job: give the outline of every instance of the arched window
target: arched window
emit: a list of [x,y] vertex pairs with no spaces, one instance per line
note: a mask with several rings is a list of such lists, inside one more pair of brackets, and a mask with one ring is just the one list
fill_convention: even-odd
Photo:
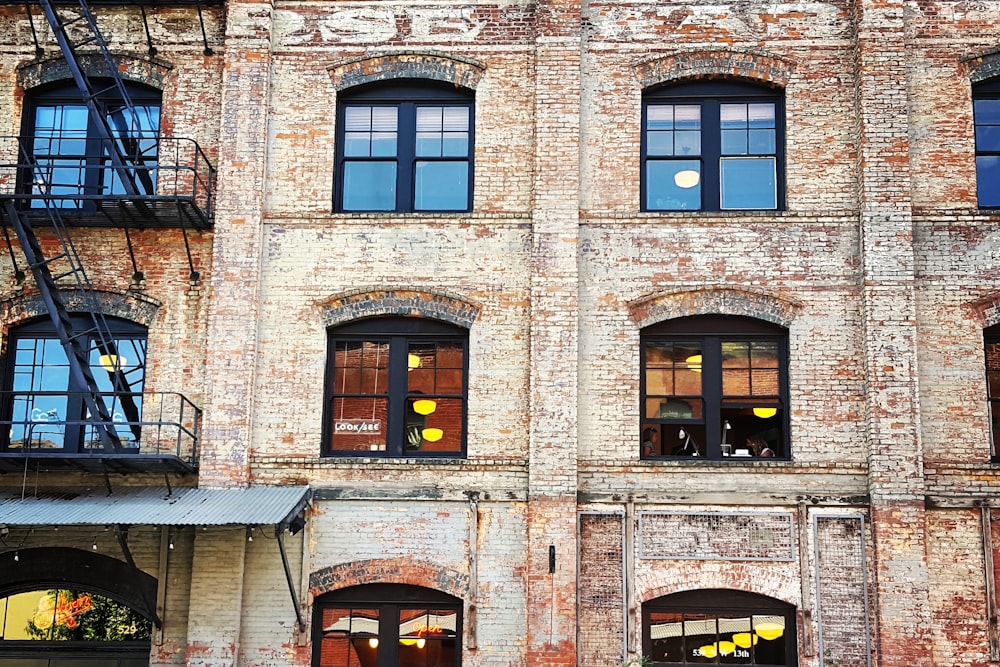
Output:
[[326,429],[324,453],[328,455],[459,457],[465,454],[468,331],[463,328],[440,321],[409,317],[367,319],[332,328],[329,332],[326,392]]
[[[102,197],[126,192],[119,175],[113,170],[110,158],[111,150],[99,129],[101,120],[92,118],[79,89],[70,82],[31,92],[27,99],[24,116],[25,149],[32,154],[35,172],[22,174],[22,191],[46,189],[56,207],[94,210]],[[135,108],[135,114],[128,113],[119,105],[109,104],[107,123],[122,155],[128,156],[135,185],[140,194],[153,194],[155,189],[161,98],[160,90],[136,83],[128,83],[126,91]],[[112,84],[110,80],[96,79],[96,88],[107,88]],[[31,206],[44,207],[44,200],[34,199]]]
[[313,667],[393,667],[433,665],[437,667],[461,667],[462,601],[450,595],[417,586],[372,584],[331,592],[316,599],[313,617]]
[[0,667],[94,667],[146,667],[149,663],[153,622],[151,616],[142,609],[155,598],[157,580],[117,559],[72,548],[30,548],[4,552],[0,559]]
[[[0,430],[1,451],[19,451],[25,447],[55,452],[80,453],[102,446],[99,436],[88,423],[84,397],[85,387],[76,386],[71,377],[68,358],[49,318],[40,318],[11,330],[4,372],[4,400],[2,406],[5,420],[9,420],[10,427]],[[147,334],[145,327],[122,319],[105,318],[114,341],[114,350],[102,350],[97,341],[82,333],[84,346],[90,350],[89,363],[109,411],[117,423],[116,430],[126,449],[139,443],[145,375]],[[94,327],[89,315],[74,314],[70,320],[76,332],[94,331]]]
[[642,605],[643,641],[643,654],[649,657],[653,666],[721,664],[778,667],[793,667],[797,664],[795,608],[791,605],[765,596],[732,590],[710,589],[687,591],[650,600]]
[[651,89],[644,94],[642,116],[642,158],[641,193],[643,211],[779,210],[784,208],[784,105],[781,91],[750,83],[730,81],[694,81]]
[[1000,208],[1000,78],[994,78],[976,85],[973,89],[978,204],[980,208]]
[[335,204],[336,211],[458,212],[471,210],[472,195],[474,106],[473,92],[437,81],[400,80],[363,86],[343,92],[338,99]]
[[679,457],[738,460],[751,457],[788,458],[788,374],[787,331],[782,327],[751,318],[731,316],[695,316],[666,321],[646,328],[641,332],[641,421],[639,434],[642,458]]

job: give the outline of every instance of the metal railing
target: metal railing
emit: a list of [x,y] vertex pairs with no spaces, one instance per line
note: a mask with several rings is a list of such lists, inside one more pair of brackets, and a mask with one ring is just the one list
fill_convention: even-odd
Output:
[[83,400],[84,392],[6,392],[0,392],[0,402],[4,418],[0,420],[0,452],[19,453],[26,456],[59,454],[84,456],[109,454],[171,456],[192,464],[197,464],[202,410],[182,394],[171,392],[118,393],[109,392],[101,394],[113,417],[113,426],[118,434],[121,446],[112,450],[107,449],[96,431],[94,420],[88,418]]
[[[96,224],[209,227],[213,214],[215,169],[197,142],[187,138],[155,136],[109,140],[74,136],[53,135],[49,136],[0,136],[0,200],[13,199],[29,218],[36,209],[39,215],[44,214],[46,204],[58,208],[67,221]],[[121,167],[115,167],[110,159],[112,141],[117,144],[116,149],[128,158],[126,170],[137,192],[129,193],[122,183]]]

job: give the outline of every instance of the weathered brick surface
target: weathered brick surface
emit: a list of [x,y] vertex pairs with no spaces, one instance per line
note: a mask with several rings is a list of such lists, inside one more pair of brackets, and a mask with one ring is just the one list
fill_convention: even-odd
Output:
[[[101,7],[98,13],[126,77],[163,89],[163,131],[196,139],[219,168],[214,232],[145,229],[130,233],[141,281],[136,281],[121,230],[79,229],[73,235],[105,312],[149,326],[149,389],[183,392],[205,408],[200,477],[180,482],[213,486],[308,483],[320,492],[306,532],[285,542],[306,623],[313,595],[371,581],[432,587],[467,600],[466,667],[616,666],[623,650],[641,651],[641,603],[673,592],[714,587],[750,591],[796,605],[798,665],[864,665],[868,645],[875,665],[990,665],[987,549],[1000,543],[1000,517],[983,527],[979,508],[998,494],[985,401],[982,329],[1000,322],[999,217],[977,210],[970,86],[1000,74],[1000,3],[920,0],[733,3],[668,1],[497,3],[282,2],[239,0],[203,12],[212,54],[204,54],[199,16],[192,6],[148,8],[156,56],[149,57],[138,7]],[[788,327],[791,461],[639,461],[639,331],[662,320],[700,314],[750,316]],[[327,328],[356,318],[388,314],[436,318],[469,328],[468,458],[444,461],[320,458]],[[638,211],[642,90],[678,81],[732,77],[782,89],[785,96],[786,211],[664,214]],[[415,76],[455,83],[475,94],[474,211],[460,214],[332,214],[337,98],[352,86]],[[311,664],[308,632],[301,636],[274,539],[246,540],[245,527],[182,529],[162,565],[154,528],[133,529],[139,567],[166,580],[164,633],[153,649],[152,664],[255,667]],[[641,512],[795,515],[793,560],[685,559],[649,556],[620,517]],[[24,95],[67,72],[43,25],[39,57],[22,7],[0,6],[0,134],[20,133]],[[44,313],[31,279],[19,283],[8,260],[0,265],[0,332]],[[40,487],[101,485],[102,480],[81,473],[40,475]],[[813,522],[836,513],[865,519],[863,537],[835,523]],[[62,529],[58,541],[89,550],[93,532]],[[55,543],[50,529],[23,535],[29,544]],[[837,563],[857,563],[863,549],[867,570],[839,574]],[[160,484],[150,476],[130,476],[122,484]],[[6,477],[0,484],[19,492],[21,481]]]

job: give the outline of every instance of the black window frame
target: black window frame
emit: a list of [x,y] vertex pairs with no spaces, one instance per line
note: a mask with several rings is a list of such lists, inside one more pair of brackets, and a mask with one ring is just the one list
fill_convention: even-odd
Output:
[[[62,429],[63,445],[58,450],[63,453],[85,453],[93,447],[92,438],[88,438],[87,409],[84,400],[85,387],[74,386],[72,377],[68,377],[66,386],[55,389],[33,390],[15,390],[16,374],[24,374],[18,370],[18,342],[22,340],[52,341],[63,353],[58,335],[50,318],[40,317],[11,328],[8,333],[2,380],[2,391],[5,399],[0,407],[0,416],[9,424],[16,419],[14,425],[4,428],[0,436],[0,452],[20,452],[21,448],[12,446],[11,433],[26,415],[34,412],[35,397],[66,395],[65,414],[54,415],[51,420],[53,432]],[[141,363],[118,366],[112,361],[105,362],[101,356],[96,367],[93,363],[91,369],[96,379],[106,374],[111,390],[102,395],[110,413],[119,424],[116,429],[123,442],[122,453],[135,453],[141,438],[142,394],[145,388],[148,347],[148,328],[138,323],[117,317],[104,317],[108,330],[116,341],[136,341],[141,348]],[[68,321],[91,353],[99,352],[92,315],[83,313],[71,313]],[[22,393],[28,398],[24,416],[16,406]],[[138,386],[135,392],[113,391],[116,382],[120,386]],[[43,363],[31,365],[31,378],[40,376],[35,369],[45,369],[44,358]],[[115,349],[115,354],[127,357],[133,353],[128,350]],[[107,368],[97,368],[103,363],[108,363]]]
[[[1000,463],[1000,452],[998,452],[998,440],[1000,440],[1000,323],[984,329],[984,360],[988,417],[990,424],[990,455],[992,463]],[[995,359],[990,355],[993,351],[996,355]]]
[[[698,460],[742,462],[753,460],[791,460],[789,429],[789,367],[788,332],[785,327],[749,317],[721,315],[704,315],[672,319],[646,327],[640,334],[639,438],[639,457],[644,460]],[[723,343],[748,343],[752,359],[753,344],[758,342],[774,345],[777,355],[778,393],[761,395],[759,400],[750,396],[723,396]],[[647,392],[647,349],[662,345],[692,346],[701,349],[701,357],[695,364],[702,381],[701,394],[688,394]],[[682,408],[692,400],[703,402],[702,415],[686,414]],[[654,429],[659,441],[660,453],[655,452],[649,442],[650,429]],[[743,444],[752,438],[759,443],[759,451],[744,450]],[[648,414],[653,401],[660,401],[658,415]],[[740,410],[743,416],[724,416],[723,410]],[[752,376],[755,367],[735,369]],[[771,407],[776,409],[776,414],[756,413]],[[756,436],[766,432],[770,437],[765,442]],[[729,446],[729,453],[723,451],[723,436]],[[773,367],[760,367],[766,372]]]
[[[65,80],[32,90],[26,95],[22,122],[22,135],[35,160],[79,158],[84,173],[83,198],[74,208],[92,212],[98,208],[97,200],[104,196],[121,196],[113,191],[115,177],[97,121],[88,113],[84,153],[47,152],[44,159],[36,152],[39,143],[59,147],[59,138],[38,137],[37,116],[38,108],[54,106],[86,106],[81,92],[72,80]],[[155,107],[157,111],[156,133],[141,133],[140,138],[129,133],[127,141],[119,139],[119,146],[124,154],[139,158],[136,163],[145,165],[134,169],[137,185],[148,195],[155,194],[159,142],[162,130],[162,90],[138,82],[124,81],[124,87],[134,107]],[[37,188],[34,175],[27,170],[23,170],[19,175],[18,192],[27,193]],[[109,89],[113,84],[112,80],[98,77],[92,80],[97,89]],[[107,96],[101,99],[112,112],[115,108],[116,99]],[[112,123],[112,136],[121,136]],[[127,124],[128,118],[121,118]]]
[[[421,610],[429,608],[454,611],[456,627],[453,638],[455,658],[454,664],[447,667],[462,667],[464,606],[461,599],[433,589],[413,585],[376,583],[356,586],[323,594],[314,601],[312,635],[312,667],[323,667],[322,656],[324,633],[324,611],[329,608],[340,609],[344,608],[377,610],[378,626],[377,646],[381,649],[378,655],[377,667],[394,667],[397,663],[399,645],[400,613],[407,610]],[[346,633],[350,638],[356,633]]]
[[[323,442],[320,454],[325,457],[430,458],[465,458],[467,454],[467,440],[469,353],[468,330],[455,324],[421,317],[378,317],[351,322],[328,329],[326,373],[324,395]],[[334,449],[335,400],[341,396],[375,396],[380,394],[338,392],[334,380],[336,373],[336,352],[339,344],[367,343],[375,341],[388,343],[388,385],[385,391],[388,404],[386,417],[384,450]],[[425,395],[409,391],[408,381],[410,345],[430,345],[444,343],[460,347],[462,356],[461,379],[462,393],[443,393],[426,397],[461,401],[461,424],[460,445],[458,451],[423,450],[409,445],[407,435],[413,418],[420,418],[412,412],[413,403]]]
[[[647,601],[642,604],[642,641],[643,655],[651,657],[650,667],[674,667],[705,664],[744,664],[759,667],[798,667],[796,608],[792,605],[770,597],[738,590],[714,589],[702,589],[679,592]],[[652,638],[652,615],[658,613],[684,615],[725,617],[725,615],[748,616],[782,617],[784,624],[782,634],[785,662],[756,662],[756,646],[761,643],[761,637],[751,642],[747,652],[752,653],[748,662],[737,656],[727,659],[721,657],[700,659],[692,654],[692,660],[669,661],[656,659]],[[733,634],[717,628],[718,636]]]
[[[475,95],[473,90],[434,80],[403,79],[360,86],[343,91],[338,96],[336,116],[336,140],[333,209],[334,213],[466,213],[472,211],[474,186],[475,118]],[[348,208],[345,204],[345,163],[353,161],[360,162],[390,161],[387,156],[345,156],[346,110],[353,106],[371,106],[394,107],[398,112],[395,162],[396,166],[395,207],[391,209]],[[459,107],[468,109],[467,154],[463,159],[456,156],[429,157],[416,155],[416,115],[418,107]],[[416,166],[418,161],[463,161],[467,163],[467,182],[466,207],[461,209],[416,208]]]
[[[1000,209],[1000,177],[994,183],[984,184],[985,179],[981,177],[979,165],[980,158],[991,158],[997,161],[996,169],[1000,174],[1000,139],[997,140],[998,144],[995,149],[989,150],[980,147],[980,128],[988,126],[976,117],[976,106],[977,102],[986,100],[995,101],[1000,105],[1000,76],[995,78],[973,85],[973,122],[974,120],[977,204],[980,209],[994,212]],[[983,193],[989,191],[995,201],[988,204],[983,203]],[[996,125],[991,124],[987,125],[993,129],[993,134],[1000,135],[1000,124]],[[985,186],[990,184],[991,190]]]
[[[644,91],[642,99],[640,165],[640,211],[660,213],[717,212],[776,212],[785,210],[785,102],[783,89],[740,80],[694,80],[656,87]],[[725,154],[726,158],[772,156],[775,160],[775,206],[771,208],[722,208],[721,161],[723,156],[721,144],[720,105],[726,103],[774,103],[774,153]],[[649,205],[648,179],[649,164],[677,159],[678,156],[650,156],[648,152],[649,133],[648,114],[650,105],[697,105],[701,110],[700,136],[701,140],[700,156],[691,156],[691,161],[699,161],[701,165],[700,189],[700,205],[696,208],[653,207]]]

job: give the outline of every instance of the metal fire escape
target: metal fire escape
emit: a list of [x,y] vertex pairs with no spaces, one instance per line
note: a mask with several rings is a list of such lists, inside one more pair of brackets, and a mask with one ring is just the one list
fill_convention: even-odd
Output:
[[[169,163],[161,160],[168,144],[161,136],[143,137],[140,115],[119,72],[119,64],[110,51],[87,0],[56,5],[50,0],[38,2],[96,130],[101,148],[98,166],[80,165],[81,174],[97,168],[105,184],[97,192],[71,191],[59,182],[58,161],[36,157],[34,141],[30,137],[18,139],[16,164],[0,165],[0,171],[9,170],[18,184],[14,192],[0,193],[4,226],[12,228],[68,360],[71,385],[83,388],[87,425],[99,438],[103,453],[122,453],[122,439],[89,362],[96,348],[112,381],[116,401],[130,418],[137,412],[113,337],[102,313],[98,299],[71,238],[70,228],[79,225],[115,226],[129,228],[180,226],[184,232],[185,248],[191,263],[191,253],[187,241],[187,228],[207,229],[211,223],[212,168],[196,143],[187,153],[194,157]],[[63,292],[69,288],[90,315],[82,331],[70,316]],[[177,154],[180,140],[175,140],[168,151]],[[150,160],[148,150],[152,143],[158,148]],[[46,232],[42,243],[35,230]],[[96,55],[103,64],[92,66]],[[198,275],[191,264],[192,279]]]

